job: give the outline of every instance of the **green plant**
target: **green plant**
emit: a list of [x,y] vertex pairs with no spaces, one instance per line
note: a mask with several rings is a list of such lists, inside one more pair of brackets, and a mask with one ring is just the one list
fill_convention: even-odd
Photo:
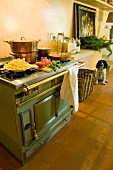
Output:
[[90,49],[94,50],[99,51],[103,48],[105,48],[110,52],[107,57],[106,60],[112,53],[112,51],[110,46],[111,44],[111,42],[107,41],[102,41],[104,40],[100,39],[96,36],[89,36],[85,37],[81,37],[80,39],[81,43],[81,48],[84,49]]
[[61,68],[63,64],[59,61],[61,60],[52,60],[52,62],[47,66],[50,68],[54,70],[55,71],[58,69],[56,68]]

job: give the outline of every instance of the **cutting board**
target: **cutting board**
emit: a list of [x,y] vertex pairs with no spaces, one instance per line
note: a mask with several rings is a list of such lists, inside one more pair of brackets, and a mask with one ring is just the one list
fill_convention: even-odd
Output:
[[38,67],[38,69],[46,72],[50,72],[54,70],[48,67]]

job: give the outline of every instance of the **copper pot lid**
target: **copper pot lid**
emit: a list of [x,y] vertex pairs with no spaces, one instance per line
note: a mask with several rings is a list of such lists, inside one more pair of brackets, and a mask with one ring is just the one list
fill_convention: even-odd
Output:
[[42,40],[40,39],[36,40],[28,39],[24,38],[26,37],[21,37],[21,38],[16,40],[4,41],[6,42],[10,44],[10,43],[17,42],[38,42]]

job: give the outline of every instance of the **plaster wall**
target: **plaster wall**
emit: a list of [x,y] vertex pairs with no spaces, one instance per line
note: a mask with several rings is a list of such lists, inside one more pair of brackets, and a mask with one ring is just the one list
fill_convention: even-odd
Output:
[[[7,56],[11,53],[10,47],[9,44],[5,43],[4,40],[16,40],[23,36],[27,39],[35,39],[33,40],[41,39],[41,42],[38,43],[39,47],[48,46],[49,46],[49,37],[51,33],[56,34],[59,32],[64,32],[65,36],[67,36],[72,37],[73,11],[73,2],[75,2],[76,1],[68,0],[18,0],[3,0],[5,1],[0,1],[0,57]],[[106,11],[101,11],[97,9],[96,24],[96,34],[100,36],[101,36],[102,32],[102,30],[104,27],[103,25],[105,22],[107,15]]]

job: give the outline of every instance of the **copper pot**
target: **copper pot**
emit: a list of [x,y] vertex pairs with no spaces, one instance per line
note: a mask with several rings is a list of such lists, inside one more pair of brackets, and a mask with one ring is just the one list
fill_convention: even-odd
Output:
[[23,37],[22,36],[20,40],[17,40],[5,41],[6,43],[10,44],[11,51],[14,53],[29,53],[30,52],[37,51],[38,41],[39,43],[40,39],[36,40],[25,40],[27,39]]
[[25,58],[25,61],[31,64],[36,62],[37,60],[38,55],[38,51],[33,51],[35,52],[21,53],[14,53],[10,55],[13,55],[15,59],[19,58],[23,59],[21,58]]

